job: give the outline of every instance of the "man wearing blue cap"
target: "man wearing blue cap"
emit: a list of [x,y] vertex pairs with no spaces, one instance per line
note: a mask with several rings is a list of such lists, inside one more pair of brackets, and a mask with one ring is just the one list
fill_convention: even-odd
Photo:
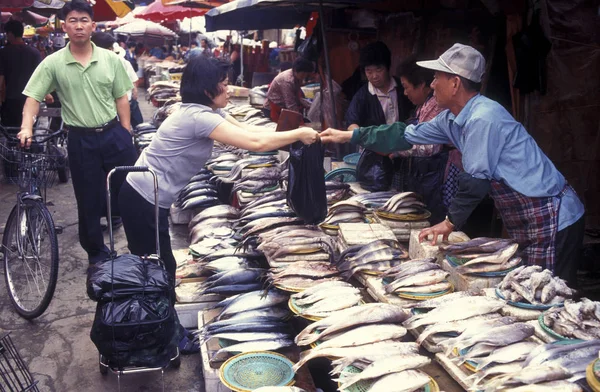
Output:
[[381,153],[410,149],[413,144],[453,144],[463,155],[464,173],[459,174],[459,191],[450,206],[448,215],[444,221],[420,232],[420,241],[432,233],[434,245],[439,234],[445,239],[453,230],[461,227],[481,200],[488,194],[492,197],[510,237],[519,243],[522,257],[530,265],[536,264],[551,270],[572,286],[576,286],[576,273],[584,229],[584,207],[573,189],[521,124],[514,119],[500,104],[479,94],[486,61],[479,52],[470,46],[455,44],[436,60],[417,62],[419,66],[434,70],[436,74],[431,85],[438,105],[446,109],[429,122],[408,126],[399,122],[389,125],[355,128],[351,132],[329,129],[321,134],[322,142],[351,142]]

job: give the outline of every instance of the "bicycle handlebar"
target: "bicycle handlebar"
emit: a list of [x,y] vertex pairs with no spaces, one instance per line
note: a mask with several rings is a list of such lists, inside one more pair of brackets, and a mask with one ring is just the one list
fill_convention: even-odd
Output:
[[[35,127],[31,130],[36,131],[41,131],[50,132],[50,134],[44,135],[32,135],[32,144],[41,144],[68,132],[64,128],[54,132],[50,129],[41,127]],[[0,133],[4,135],[8,140],[17,141],[21,141],[17,137],[13,135],[8,133],[8,130],[16,130],[20,131],[22,129],[19,127],[9,127],[0,125]]]

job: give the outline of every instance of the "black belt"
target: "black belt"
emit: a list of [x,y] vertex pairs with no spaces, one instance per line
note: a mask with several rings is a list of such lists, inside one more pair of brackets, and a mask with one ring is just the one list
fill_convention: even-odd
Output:
[[108,122],[104,124],[97,127],[88,128],[84,127],[79,127],[67,125],[66,126],[68,130],[77,132],[98,133],[102,132],[113,127],[114,126],[119,122],[116,116],[115,118]]

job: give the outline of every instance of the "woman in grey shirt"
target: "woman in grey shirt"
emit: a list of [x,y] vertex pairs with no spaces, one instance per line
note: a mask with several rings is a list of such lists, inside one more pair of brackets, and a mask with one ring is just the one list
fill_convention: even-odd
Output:
[[[166,119],[158,130],[150,145],[144,149],[135,166],[146,166],[155,172],[158,178],[159,194],[159,239],[162,259],[171,278],[175,279],[176,262],[171,249],[168,222],[169,207],[175,200],[178,193],[203,166],[211,156],[214,141],[257,152],[273,150],[297,141],[310,144],[317,140],[318,134],[315,130],[306,127],[286,132],[274,132],[267,128],[242,124],[222,110],[228,103],[227,76],[230,64],[221,60],[197,56],[190,61],[183,73],[180,93],[182,98],[181,108]],[[129,250],[134,254],[143,256],[155,253],[155,234],[153,176],[148,173],[130,173],[119,193],[119,203]],[[197,352],[198,347],[189,345],[189,349],[180,345],[182,352]]]

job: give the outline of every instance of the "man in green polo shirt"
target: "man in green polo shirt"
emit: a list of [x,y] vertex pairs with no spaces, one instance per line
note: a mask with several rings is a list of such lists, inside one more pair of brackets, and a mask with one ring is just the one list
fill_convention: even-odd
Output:
[[[28,97],[24,106],[21,130],[18,135],[22,145],[29,146],[31,142],[33,124],[41,102],[47,93],[56,91],[62,104],[62,117],[69,131],[68,146],[69,162],[78,209],[80,243],[87,253],[89,262],[95,263],[108,257],[108,250],[105,245],[100,223],[105,196],[105,182],[107,173],[116,166],[133,165],[137,157],[130,132],[130,117],[127,93],[133,86],[118,57],[112,52],[95,46],[90,39],[96,25],[93,21],[92,7],[85,0],[72,0],[63,7],[62,14],[64,18],[63,29],[71,39],[67,46],[44,59],[32,75],[23,93]],[[122,174],[113,180],[115,198],[124,179]]]

